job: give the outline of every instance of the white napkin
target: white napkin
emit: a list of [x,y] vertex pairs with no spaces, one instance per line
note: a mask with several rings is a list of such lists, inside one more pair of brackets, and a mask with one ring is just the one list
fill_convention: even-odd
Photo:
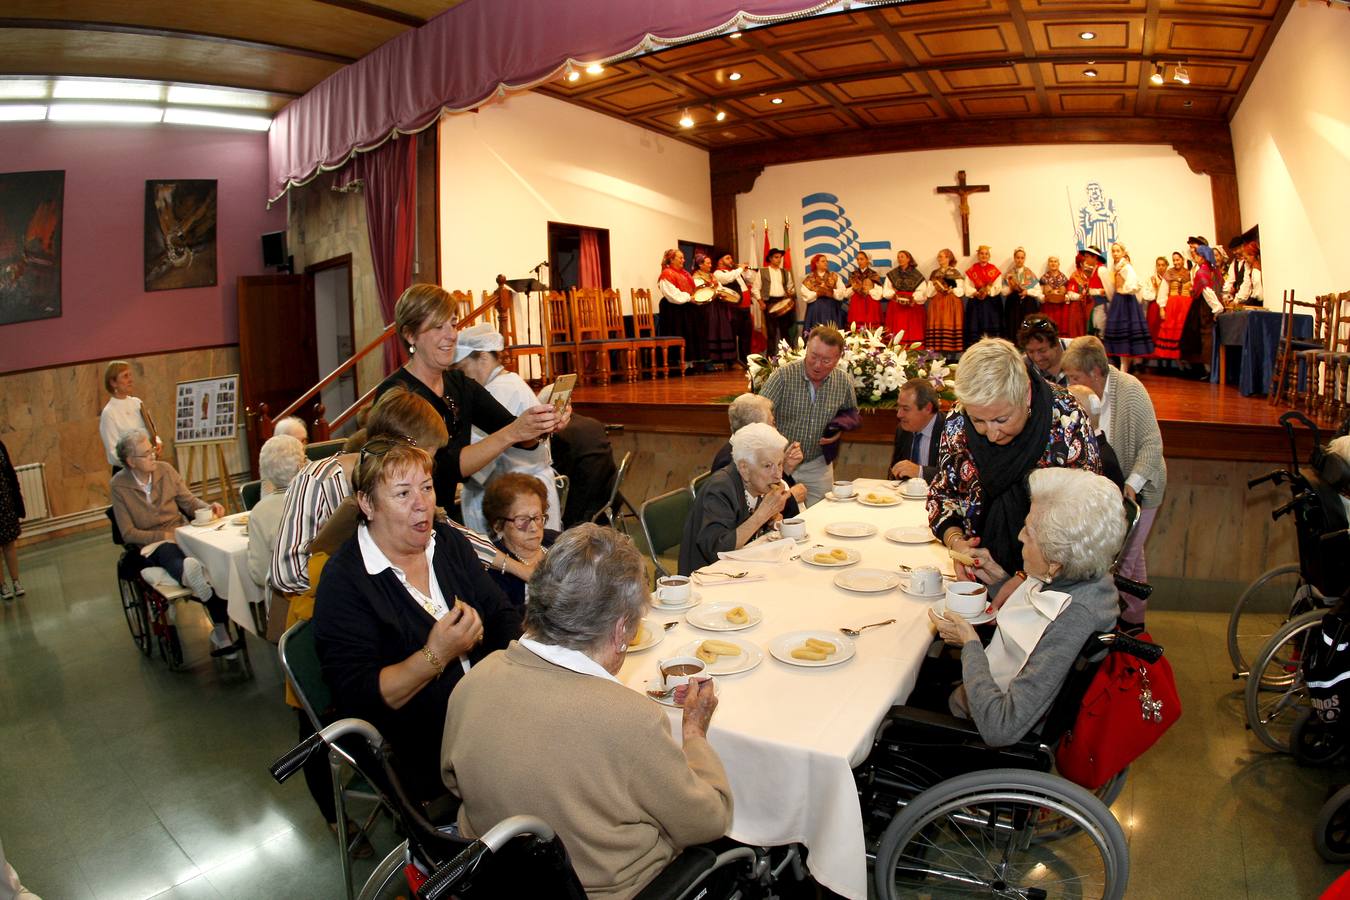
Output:
[[746,574],[737,578],[731,578],[724,574],[715,572],[705,572],[695,571],[692,575],[693,583],[703,586],[713,586],[727,584],[738,584],[765,580],[766,576],[762,574]]
[[740,550],[724,552],[719,552],[718,557],[722,560],[730,560],[748,562],[785,562],[788,558],[796,553],[798,548],[795,541],[778,540],[748,545]]
[[1044,590],[1042,582],[1029,577],[999,609],[998,626],[986,652],[991,677],[1000,689],[1006,692],[1011,681],[1021,670],[1049,624],[1055,620],[1072,599],[1068,593]]

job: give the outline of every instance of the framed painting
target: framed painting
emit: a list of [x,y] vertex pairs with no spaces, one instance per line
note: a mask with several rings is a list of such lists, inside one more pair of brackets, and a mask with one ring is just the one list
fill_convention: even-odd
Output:
[[61,316],[61,271],[64,171],[39,171],[0,174],[0,325]]
[[154,291],[213,286],[217,283],[216,222],[217,218],[217,182],[213,180],[148,180],[146,184],[144,253],[145,291]]

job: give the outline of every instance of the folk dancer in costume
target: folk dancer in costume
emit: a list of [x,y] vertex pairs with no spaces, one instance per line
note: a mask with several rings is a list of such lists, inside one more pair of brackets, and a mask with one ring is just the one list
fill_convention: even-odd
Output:
[[1180,350],[1183,331],[1191,303],[1190,283],[1191,276],[1188,264],[1180,251],[1171,254],[1171,265],[1164,274],[1165,286],[1160,288],[1159,301],[1161,318],[1154,356],[1160,359],[1180,360]]
[[967,269],[966,275],[971,287],[965,309],[964,324],[966,345],[970,346],[985,337],[999,337],[1003,335],[1002,300],[999,285],[1001,271],[990,262],[991,248],[987,245],[980,245],[977,249],[977,261]]
[[1121,356],[1121,372],[1128,372],[1131,357],[1150,356],[1154,350],[1154,343],[1149,333],[1145,316],[1138,299],[1139,280],[1124,244],[1117,242],[1110,246],[1112,262],[1108,272],[1113,284],[1113,294],[1108,307],[1104,344],[1108,353]]
[[778,248],[772,248],[769,252],[766,265],[759,270],[759,277],[752,282],[752,291],[764,315],[768,355],[774,355],[781,339],[790,342],[792,329],[796,322],[796,283],[791,272],[782,267],[784,252]]
[[957,292],[961,289],[959,283],[954,277],[942,273],[940,269],[934,271],[922,289],[926,293],[927,316],[925,328],[925,348],[936,352],[958,354],[964,350],[964,314],[961,298]]
[[1235,291],[1231,294],[1234,304],[1259,307],[1264,305],[1264,295],[1262,269],[1259,245],[1253,241],[1245,244],[1240,251],[1245,264],[1243,272]]
[[1038,279],[1035,273],[1025,265],[1026,253],[1023,247],[1019,247],[1014,251],[1012,267],[1003,275],[1001,290],[1003,297],[1003,317],[1006,336],[1015,343],[1021,323],[1029,315],[1037,312],[1040,306],[1036,289],[1038,285]]
[[897,253],[897,265],[885,275],[885,286],[891,289],[892,295],[885,314],[885,331],[892,335],[902,335],[905,343],[924,342],[927,313],[924,306],[927,294],[921,290],[925,281],[912,256],[908,251],[902,250]]
[[695,288],[694,279],[684,268],[685,258],[683,252],[677,249],[670,249],[663,254],[661,274],[658,281],[658,289],[661,296],[659,307],[659,326],[661,335],[684,338],[685,344],[684,357],[686,369],[692,367],[693,360],[703,360],[707,358],[705,337],[707,314],[706,309],[691,302]]
[[1069,325],[1070,315],[1070,305],[1067,299],[1070,281],[1069,276],[1061,271],[1059,257],[1052,256],[1047,259],[1046,271],[1032,290],[1040,299],[1040,312],[1055,324],[1058,334],[1063,334]]
[[1166,257],[1159,256],[1155,261],[1155,273],[1141,283],[1139,295],[1140,302],[1150,334],[1155,346],[1154,357],[1157,353],[1158,337],[1162,319],[1162,307],[1166,302],[1168,285],[1166,275],[1168,264]]
[[1066,296],[1069,306],[1069,310],[1065,330],[1060,333],[1062,337],[1071,338],[1087,334],[1093,303],[1092,292],[1094,280],[1100,289],[1100,280],[1096,275],[1097,264],[1095,258],[1090,256],[1083,251],[1079,251],[1075,257],[1075,268],[1070,277]]
[[1089,334],[1102,335],[1105,331],[1107,306],[1114,291],[1113,279],[1107,270],[1107,257],[1097,245],[1090,245],[1083,252],[1082,270],[1089,272],[1087,298],[1091,302],[1087,309]]
[[[695,271],[693,277],[696,288],[693,295],[694,303],[706,305],[708,318],[707,349],[709,359],[713,364],[730,365],[738,361],[736,341],[731,312],[732,304],[739,304],[741,297],[734,291],[723,288],[714,275],[712,257],[699,252],[695,256]],[[727,303],[727,294],[732,295]]]
[[[754,329],[754,307],[750,285],[754,270],[747,264],[736,265],[730,252],[719,256],[717,267],[713,274],[719,284],[736,294],[735,306],[730,307],[732,327],[737,347],[736,360],[739,365],[744,365],[746,359],[753,351],[751,346]],[[729,294],[726,299],[731,302]]]
[[840,276],[829,269],[827,256],[817,253],[810,261],[810,273],[803,280],[799,290],[800,297],[807,304],[803,332],[807,334],[818,325],[832,325],[841,329],[846,325],[842,301],[848,294],[848,286]]
[[871,267],[870,258],[865,252],[859,252],[856,259],[857,267],[849,276],[848,324],[866,328],[875,328],[882,325],[881,301],[890,298],[885,293],[885,282],[883,277]]
[[1216,292],[1217,280],[1213,250],[1207,243],[1191,243],[1192,259],[1196,264],[1191,283],[1192,302],[1183,327],[1180,349],[1182,359],[1205,367],[1209,365],[1212,353],[1213,327],[1216,316],[1224,310]]

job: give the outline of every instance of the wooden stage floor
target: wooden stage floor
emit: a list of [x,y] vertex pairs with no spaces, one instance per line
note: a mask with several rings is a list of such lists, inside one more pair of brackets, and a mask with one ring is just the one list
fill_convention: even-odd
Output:
[[[1286,461],[1289,456],[1288,443],[1277,421],[1283,410],[1270,405],[1264,397],[1242,397],[1236,388],[1145,371],[1139,376],[1153,398],[1168,458],[1268,461]],[[628,383],[578,386],[572,398],[577,411],[609,423],[618,423],[633,431],[691,434],[724,434],[728,427],[725,409],[728,398],[747,389],[742,372],[693,375]],[[865,412],[863,427],[847,439],[888,444],[893,440],[895,421],[891,409]]]

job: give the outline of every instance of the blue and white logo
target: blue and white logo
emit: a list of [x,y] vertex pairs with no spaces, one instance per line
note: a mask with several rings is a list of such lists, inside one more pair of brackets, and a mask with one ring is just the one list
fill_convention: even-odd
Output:
[[802,197],[804,241],[803,270],[809,270],[810,260],[817,254],[826,254],[831,271],[846,272],[855,268],[858,252],[867,252],[874,268],[884,271],[893,265],[890,255],[891,241],[863,241],[860,233],[846,213],[837,196],[827,192],[817,192]]

